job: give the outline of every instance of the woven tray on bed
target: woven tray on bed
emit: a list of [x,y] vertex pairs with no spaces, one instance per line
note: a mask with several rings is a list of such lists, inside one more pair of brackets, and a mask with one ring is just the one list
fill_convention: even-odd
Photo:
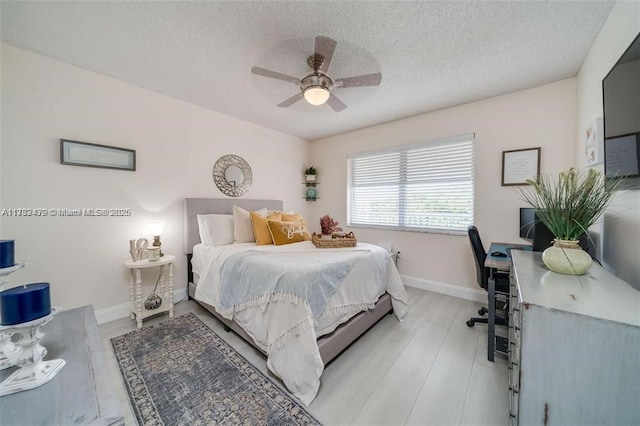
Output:
[[353,232],[349,232],[343,236],[332,235],[332,238],[323,238],[320,234],[313,233],[311,242],[317,247],[320,248],[336,248],[355,247],[357,244],[357,240]]

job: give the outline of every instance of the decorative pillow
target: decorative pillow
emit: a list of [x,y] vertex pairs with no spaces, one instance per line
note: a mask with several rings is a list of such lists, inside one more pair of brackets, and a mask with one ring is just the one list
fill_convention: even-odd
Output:
[[293,222],[289,222],[268,220],[268,225],[274,245],[281,245],[310,240],[311,238],[309,234],[304,220]]
[[302,220],[303,220],[303,216],[300,214],[296,214],[292,212],[283,212],[282,215],[282,219],[280,219],[284,222],[296,222]]
[[288,212],[283,212],[281,221],[284,222],[302,222],[304,225],[305,229],[307,233],[307,240],[311,240],[311,236],[306,226],[306,222],[305,222],[303,217],[302,214],[296,213],[292,212],[294,211],[290,211]]
[[285,211],[273,210],[269,210],[268,213],[270,215],[276,213],[289,214],[293,214],[294,212],[293,210]]
[[[246,210],[234,205],[233,210],[234,227],[233,230],[235,243],[240,243],[255,242],[250,214],[249,211]],[[267,208],[263,208],[255,211],[258,214],[265,217],[269,214]]]
[[231,244],[234,242],[234,222],[233,215],[217,214],[198,214],[197,217],[198,222],[200,239],[203,244],[217,246]]
[[266,217],[264,217],[254,212],[250,212],[250,216],[251,218],[253,231],[255,239],[257,245],[265,245],[274,244],[269,230],[268,224],[268,220],[281,221],[281,216],[280,212],[273,213]]

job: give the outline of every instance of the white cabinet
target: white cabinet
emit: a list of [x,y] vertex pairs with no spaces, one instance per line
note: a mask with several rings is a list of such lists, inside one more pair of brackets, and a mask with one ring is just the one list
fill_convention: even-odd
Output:
[[511,424],[533,425],[640,425],[640,292],[596,264],[592,265],[585,275],[577,277],[550,272],[542,263],[540,252],[513,251],[512,266],[509,342],[509,383]]

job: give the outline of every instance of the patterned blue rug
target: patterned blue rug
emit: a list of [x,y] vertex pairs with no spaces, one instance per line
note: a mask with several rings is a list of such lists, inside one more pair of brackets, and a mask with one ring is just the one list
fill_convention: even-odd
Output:
[[189,313],[161,323],[148,326],[112,339],[112,343],[121,374],[124,380],[133,410],[140,425],[200,425],[223,424],[278,425],[320,425],[318,421],[309,414],[303,407],[239,354],[193,314]]

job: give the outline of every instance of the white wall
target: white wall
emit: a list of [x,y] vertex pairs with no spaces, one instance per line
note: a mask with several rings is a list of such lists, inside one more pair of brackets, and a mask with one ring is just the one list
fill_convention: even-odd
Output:
[[[311,222],[325,214],[330,214],[342,224],[346,224],[346,156],[351,153],[475,132],[475,221],[487,249],[490,241],[525,242],[518,238],[519,224],[519,207],[525,206],[514,187],[501,187],[501,171],[502,151],[541,146],[541,173],[556,173],[573,165],[574,156],[576,92],[575,79],[568,79],[539,87],[431,113],[392,122],[312,142],[311,147],[312,162],[318,171],[318,194],[320,198],[311,208],[309,218]],[[450,284],[462,288],[477,289],[474,263],[468,237],[410,232],[399,232],[357,228],[353,230],[360,240],[371,242],[388,241],[401,253],[398,264],[401,274],[422,281]]]
[[[617,2],[594,43],[577,77],[577,138],[575,154],[577,164],[581,166],[585,165],[584,152],[584,141],[581,137],[591,121],[603,115],[602,102],[602,80],[632,41],[640,30],[640,2]],[[595,228],[601,235],[601,249],[605,267],[614,273],[640,290],[640,263],[638,253],[638,243],[640,239],[640,190],[631,190],[622,192],[605,215],[603,221]],[[602,170],[602,165],[597,165],[598,169]]]
[[[226,197],[214,185],[211,174],[214,163],[223,154],[241,155],[253,169],[254,184],[243,199],[283,199],[285,207],[306,213],[307,204],[302,198],[302,172],[310,154],[307,141],[155,93],[27,51],[2,44],[1,152],[1,208],[131,208],[132,217],[2,217],[1,239],[16,239],[16,260],[29,262],[26,268],[12,275],[10,285],[39,281],[51,282],[52,303],[67,308],[93,304],[96,310],[129,302],[128,280],[121,263],[128,258],[128,240],[139,237],[150,238],[147,223],[151,220],[164,220],[163,251],[178,257],[175,267],[176,288],[186,287],[186,260],[183,254],[183,198],[188,197]],[[137,150],[137,172],[60,165],[59,160],[59,138],[130,148]]]

